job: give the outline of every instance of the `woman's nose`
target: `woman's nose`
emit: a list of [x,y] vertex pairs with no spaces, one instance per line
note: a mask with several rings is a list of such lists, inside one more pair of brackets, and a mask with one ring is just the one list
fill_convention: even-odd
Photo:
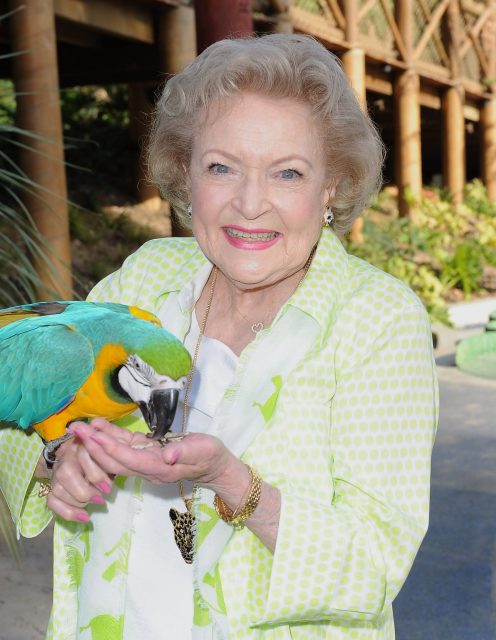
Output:
[[236,210],[248,219],[254,219],[266,212],[271,208],[268,190],[265,179],[261,176],[257,174],[252,174],[244,177],[238,187],[237,192],[233,200],[233,204]]

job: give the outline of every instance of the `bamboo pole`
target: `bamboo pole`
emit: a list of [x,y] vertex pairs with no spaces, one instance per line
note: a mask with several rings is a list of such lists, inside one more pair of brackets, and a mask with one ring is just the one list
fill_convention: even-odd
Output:
[[462,86],[449,87],[444,93],[442,99],[443,129],[443,174],[444,184],[452,194],[454,203],[459,204],[463,199],[463,191],[465,183],[465,138],[463,104],[464,106],[464,98]]
[[[346,39],[350,46],[349,50],[345,51],[342,56],[342,62],[344,70],[363,110],[367,111],[366,94],[366,65],[364,49],[360,46],[358,25],[359,21],[359,5],[358,0],[344,0],[345,35]],[[361,217],[356,219],[352,226],[350,233],[350,237],[354,243],[361,244],[364,242],[363,231],[363,218]]]
[[161,71],[166,74],[175,74],[179,72],[196,57],[196,39],[195,12],[193,8],[184,6],[167,7],[160,13],[158,21],[158,41]]
[[64,159],[62,120],[60,106],[55,26],[53,0],[10,0],[10,10],[16,10],[9,20],[12,51],[24,53],[12,58],[13,74],[17,95],[17,122],[20,127],[38,134],[41,139],[29,140],[30,149],[21,150],[20,163],[27,176],[40,186],[22,198],[46,243],[47,252],[57,273],[53,273],[46,265],[39,260],[36,266],[44,287],[38,292],[40,298],[55,297],[70,299],[72,295],[71,255],[66,177]]
[[398,27],[405,45],[407,69],[396,76],[394,83],[395,121],[395,170],[398,189],[398,203],[400,217],[412,216],[411,206],[405,197],[408,190],[414,198],[420,197],[422,186],[421,125],[420,110],[420,83],[419,76],[414,67],[414,25],[413,0],[403,0],[399,3],[395,3]]
[[[177,7],[164,7],[159,15],[158,24],[158,42],[160,66],[163,76],[177,74],[196,58],[196,39],[195,12],[193,8],[185,6]],[[190,235],[189,231],[185,230],[182,226],[177,224],[175,216],[171,215],[171,235],[176,236]]]
[[493,200],[496,200],[496,96],[484,102],[481,111],[481,141],[482,163],[482,170],[483,180],[488,192],[489,197]]
[[343,67],[363,109],[366,109],[366,73],[365,54],[364,50],[360,45],[358,23],[359,7],[358,0],[345,0],[344,4],[345,26],[345,37],[350,46],[349,50],[345,51],[342,56]]
[[148,132],[153,106],[150,95],[153,89],[150,85],[139,83],[133,83],[128,85],[128,94],[129,98],[128,105],[131,136],[137,145],[138,149],[136,165],[136,192],[139,202],[146,205],[149,209],[160,209],[161,203],[160,193],[157,187],[148,182],[147,171],[144,149]]
[[443,177],[444,185],[451,191],[454,204],[462,203],[466,175],[465,164],[465,128],[463,107],[465,99],[463,87],[460,82],[461,71],[460,48],[460,17],[458,0],[450,0],[446,16],[448,40],[448,51],[450,59],[452,78],[455,84],[445,90],[442,99],[443,133]]

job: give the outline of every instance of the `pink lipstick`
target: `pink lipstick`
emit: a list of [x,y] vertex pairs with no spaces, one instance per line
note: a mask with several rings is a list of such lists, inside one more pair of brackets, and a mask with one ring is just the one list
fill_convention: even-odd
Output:
[[273,230],[262,228],[249,229],[233,225],[222,227],[227,240],[231,245],[239,249],[252,250],[263,250],[272,247],[283,235]]

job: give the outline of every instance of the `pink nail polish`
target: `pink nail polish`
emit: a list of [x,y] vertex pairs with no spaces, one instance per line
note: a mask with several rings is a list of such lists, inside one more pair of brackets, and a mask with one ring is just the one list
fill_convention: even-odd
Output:
[[97,486],[103,493],[108,494],[111,492],[111,485],[105,481],[103,481],[99,483],[98,482]]
[[77,428],[73,428],[72,431],[75,435],[82,439],[84,439],[86,436],[87,435],[78,429]]
[[79,512],[76,517],[78,521],[85,522],[89,522],[90,520],[90,516],[85,512]]
[[95,495],[91,497],[89,501],[92,503],[98,504],[101,505],[105,504],[105,501],[103,497],[99,495]]
[[100,445],[103,445],[104,443],[104,442],[100,437],[93,434],[89,438],[93,440]]

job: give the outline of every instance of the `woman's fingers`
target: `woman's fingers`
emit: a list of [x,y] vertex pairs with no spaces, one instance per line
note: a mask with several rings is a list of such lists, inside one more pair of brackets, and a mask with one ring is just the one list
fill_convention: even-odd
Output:
[[81,467],[84,477],[91,487],[94,494],[94,487],[104,494],[110,493],[112,486],[112,478],[98,465],[97,465],[84,446],[78,446],[78,461]]
[[57,461],[53,468],[51,484],[51,490],[47,498],[47,506],[58,515],[65,519],[85,522],[90,519],[84,508],[89,504],[105,505],[105,495],[111,492],[112,482],[108,474],[98,466],[76,437],[60,447],[57,457]]
[[49,509],[62,518],[69,521],[90,522],[90,515],[81,507],[74,506],[55,496],[52,489],[47,498],[47,505]]
[[127,443],[103,431],[97,431],[90,425],[73,426],[73,431],[80,440],[95,463],[109,474],[118,475],[131,475],[138,470],[135,467],[135,455],[139,451],[134,449]]
[[91,421],[90,426],[96,430],[111,436],[118,440],[123,442],[130,443],[135,435],[133,432],[126,429],[118,426],[108,421],[103,418],[97,418]]

